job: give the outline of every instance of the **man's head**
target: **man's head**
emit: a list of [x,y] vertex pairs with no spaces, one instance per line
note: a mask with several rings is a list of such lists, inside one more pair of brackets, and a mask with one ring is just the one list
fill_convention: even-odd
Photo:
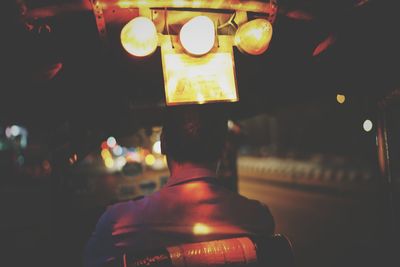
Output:
[[221,155],[227,130],[227,118],[222,106],[209,105],[205,106],[183,106],[168,108],[165,115],[162,137],[162,147],[163,153],[167,155],[169,159],[181,163],[189,162],[199,164],[209,164],[216,163]]

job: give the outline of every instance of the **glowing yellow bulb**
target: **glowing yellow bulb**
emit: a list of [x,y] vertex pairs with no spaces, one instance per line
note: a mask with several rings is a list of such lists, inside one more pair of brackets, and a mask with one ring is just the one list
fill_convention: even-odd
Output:
[[189,53],[193,55],[200,56],[205,54],[209,52],[213,47],[215,43],[215,29],[214,24],[212,20],[206,16],[198,16],[193,18],[183,25],[180,31],[179,38],[182,45],[185,50]]
[[259,55],[263,53],[267,50],[272,37],[273,29],[271,24],[268,20],[264,19],[256,19],[248,22],[240,26],[235,35],[235,43],[239,50],[246,53],[253,55]]
[[343,104],[344,103],[346,99],[345,95],[339,94],[338,93],[336,98],[338,103]]
[[156,49],[158,44],[158,40],[157,31],[155,26],[153,22],[149,19],[145,17],[136,17],[124,26],[121,32],[120,36],[122,45],[127,52],[135,56],[140,57],[146,56],[152,54]]
[[193,233],[196,235],[205,235],[210,233],[211,231],[210,227],[205,224],[201,223],[196,223],[193,228]]
[[145,158],[145,163],[150,166],[152,166],[155,162],[155,158],[152,154],[148,154]]

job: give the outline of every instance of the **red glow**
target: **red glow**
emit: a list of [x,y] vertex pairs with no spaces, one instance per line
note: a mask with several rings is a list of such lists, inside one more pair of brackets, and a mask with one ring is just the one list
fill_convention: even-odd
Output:
[[329,36],[320,43],[317,46],[313,52],[313,56],[316,56],[320,54],[326,50],[332,45],[335,43],[336,39],[336,37],[332,34],[329,35]]
[[311,14],[307,12],[300,10],[291,10],[293,11],[288,11],[286,14],[286,16],[292,19],[301,20],[309,21],[314,19],[314,16]]
[[34,78],[38,80],[50,80],[54,78],[61,70],[63,66],[63,65],[61,62],[46,66],[40,69],[33,74]]

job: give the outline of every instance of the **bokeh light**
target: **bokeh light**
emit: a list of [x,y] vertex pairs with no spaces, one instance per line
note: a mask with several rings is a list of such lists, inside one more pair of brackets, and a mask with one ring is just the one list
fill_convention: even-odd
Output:
[[363,124],[363,127],[364,131],[369,132],[372,130],[373,126],[373,124],[371,120],[367,119],[366,119]]
[[336,99],[339,104],[343,104],[346,100],[346,99],[345,95],[339,94],[337,94]]

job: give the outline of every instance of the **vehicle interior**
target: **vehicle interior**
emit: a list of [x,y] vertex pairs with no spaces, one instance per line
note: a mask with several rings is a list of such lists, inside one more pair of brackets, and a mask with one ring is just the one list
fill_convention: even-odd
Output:
[[[219,171],[219,178],[229,189],[268,205],[276,222],[276,233],[285,237],[285,246],[281,247],[282,262],[293,254],[295,266],[398,266],[399,237],[400,207],[400,94],[398,16],[395,1],[361,0],[220,0],[144,1],[134,0],[7,0],[2,2],[0,129],[0,246],[3,266],[81,266],[84,247],[101,215],[109,205],[132,200],[154,193],[165,185],[169,176],[167,161],[160,148],[163,112],[171,105],[224,105],[229,113],[228,137]],[[151,22],[151,27],[158,39],[149,51],[135,55],[126,44],[124,31],[137,17]],[[190,52],[183,42],[184,27],[199,17],[211,20],[212,46],[205,52]],[[171,88],[192,88],[214,82],[229,84],[232,95],[206,100],[202,94],[188,100],[172,94]],[[240,42],[239,32],[250,35],[253,25],[262,28],[264,47]],[[222,60],[202,60],[212,54],[221,55]],[[191,76],[197,68],[203,74]],[[183,84],[170,82],[175,77]]]

